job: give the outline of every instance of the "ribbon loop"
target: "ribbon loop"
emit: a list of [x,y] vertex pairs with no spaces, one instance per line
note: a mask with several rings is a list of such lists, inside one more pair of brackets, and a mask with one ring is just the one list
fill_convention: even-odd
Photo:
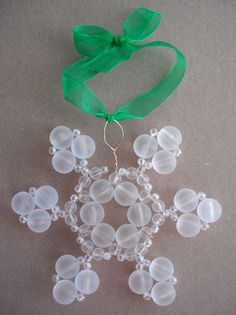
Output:
[[[136,45],[141,41],[145,40],[155,32],[161,23],[161,14],[145,8],[138,8],[132,12],[123,25],[123,35],[115,35],[111,32],[99,26],[91,25],[83,25],[74,27],[74,44],[77,51],[85,57],[75,63],[64,69],[62,78],[63,90],[65,99],[80,109],[97,117],[105,119],[109,122],[122,120],[137,119],[143,118],[153,111],[159,106],[176,90],[183,78],[186,70],[186,60],[183,54],[173,45],[169,43],[158,41]],[[149,91],[140,95],[126,104],[117,109],[113,114],[109,114],[105,107],[95,94],[85,83],[91,79],[100,72],[107,73],[120,64],[132,58],[132,56],[140,50],[149,47],[162,47],[169,48],[175,51],[177,59],[176,64],[161,83]]]

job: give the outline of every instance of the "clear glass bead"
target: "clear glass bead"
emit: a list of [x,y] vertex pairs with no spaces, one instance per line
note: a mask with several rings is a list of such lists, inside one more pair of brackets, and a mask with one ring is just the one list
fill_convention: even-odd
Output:
[[121,182],[121,176],[117,173],[113,172],[115,173],[111,173],[109,176],[109,181],[111,184],[116,186],[117,185]]
[[134,248],[128,248],[127,250],[126,248],[124,255],[126,260],[130,261],[134,261],[136,259],[136,255],[137,255]]
[[97,180],[101,178],[103,174],[102,169],[97,167],[94,167],[90,169],[89,174],[89,175],[92,179]]
[[91,233],[91,228],[90,226],[86,224],[82,224],[82,226],[81,224],[78,231],[80,236],[85,237],[89,236]]
[[78,199],[81,203],[86,203],[90,201],[91,199],[90,193],[86,191],[82,191],[80,194],[79,192]]
[[34,196],[37,189],[36,187],[30,187],[29,192],[32,196]]
[[53,146],[58,149],[61,150],[65,149],[70,147],[72,142],[73,137],[73,133],[72,132],[68,127],[64,126],[57,126],[51,131],[50,136],[50,141]]
[[141,271],[145,268],[144,267],[143,263],[137,263],[135,267],[137,271]]
[[75,279],[75,285],[78,291],[84,294],[91,294],[95,292],[98,289],[100,280],[96,272],[92,271],[94,270],[85,269],[85,270],[79,272]]
[[106,166],[102,166],[101,169],[103,174],[107,174],[109,172],[109,168]]
[[118,255],[121,253],[121,249],[120,245],[116,244],[118,243],[113,243],[109,248],[109,252],[113,255],[117,256]]
[[55,270],[56,270],[58,276],[64,279],[71,279],[75,277],[78,273],[80,269],[80,265],[78,261],[75,256],[69,255],[63,255],[57,259],[55,266]]
[[73,132],[73,138],[75,138],[79,135],[81,135],[81,131],[78,129],[74,129]]
[[125,255],[124,254],[121,254],[117,255],[117,260],[122,262],[123,261],[125,260]]
[[177,283],[177,278],[173,276],[169,279],[168,278],[168,283],[170,283],[172,285],[176,285]]
[[73,171],[76,164],[76,159],[72,153],[71,151],[65,150],[60,150],[53,155],[52,161],[52,165],[54,169],[55,170],[59,173],[63,174],[67,174]]
[[27,224],[30,230],[37,233],[41,233],[47,231],[51,225],[51,217],[49,213],[45,210],[39,209],[34,209],[29,212],[27,219]]
[[139,158],[137,162],[138,165],[140,166],[144,166],[146,162],[146,160],[142,158]]
[[106,203],[110,201],[113,198],[114,190],[110,182],[106,180],[102,179],[94,181],[90,187],[90,194],[93,200],[99,203]]
[[80,212],[80,217],[82,221],[86,224],[91,225],[95,225],[98,223],[102,222],[102,221],[104,217],[104,209],[102,205],[96,202],[87,202],[81,207]]
[[52,213],[50,216],[52,221],[57,221],[59,218],[58,214],[56,213]]
[[138,170],[134,167],[129,167],[126,171],[126,177],[131,180],[133,180],[137,178],[138,174]]
[[144,186],[145,184],[149,183],[150,179],[148,175],[144,174],[140,174],[137,178],[137,182],[140,186]]
[[80,159],[86,159],[91,157],[95,152],[96,146],[94,140],[90,137],[86,135],[78,135],[72,142],[71,148],[73,155]]
[[153,137],[156,137],[158,133],[158,130],[156,128],[152,128],[150,131],[150,135]]
[[111,246],[112,243],[115,239],[115,231],[111,225],[104,223],[98,223],[93,229],[91,234],[91,238],[94,244],[99,247],[104,248]]
[[[152,188],[153,188],[151,183],[146,183],[144,186],[144,190],[148,191],[146,192],[151,192]],[[151,197],[150,195],[150,199],[151,201]]]
[[166,150],[161,150],[154,154],[152,161],[153,168],[157,173],[162,174],[170,174],[176,167],[176,159],[175,155],[171,152]]
[[151,298],[151,294],[150,293],[146,293],[143,295],[143,299],[146,301],[149,301]]
[[76,298],[78,302],[83,302],[85,299],[85,295],[81,293],[78,293]]
[[84,188],[80,185],[76,185],[74,188],[74,191],[77,193],[81,193],[83,189]]
[[144,270],[138,271],[140,270],[137,270],[130,274],[130,276],[128,282],[129,287],[134,293],[142,295],[151,290],[153,284],[153,280],[148,272]]
[[116,240],[119,245],[123,248],[130,248],[134,247],[138,244],[140,237],[139,232],[136,227],[130,224],[124,224],[119,227],[116,232]]
[[87,167],[88,163],[88,160],[84,159],[80,160],[79,164],[84,168]]
[[25,224],[27,221],[27,216],[19,216],[19,222],[23,224]]
[[52,282],[55,283],[59,282],[61,279],[59,275],[55,274],[52,276]]
[[144,164],[145,168],[146,169],[148,170],[152,169],[152,163],[149,161],[145,162],[145,166]]
[[157,140],[160,147],[166,150],[175,150],[178,148],[182,141],[182,136],[180,131],[176,127],[170,126],[165,126],[167,127],[163,127],[158,133]]
[[150,238],[152,234],[152,232],[150,228],[151,227],[145,226],[141,228],[140,231],[140,237],[144,239],[145,240]]
[[151,247],[152,243],[152,240],[151,239],[147,239],[144,241],[144,245],[148,248]]
[[93,251],[93,258],[97,261],[103,260],[104,256],[104,252],[105,253],[103,248],[95,248]]
[[71,231],[75,233],[77,233],[79,230],[79,226],[75,224],[74,223],[71,227]]
[[81,172],[83,176],[88,176],[89,174],[89,168],[87,167],[83,167],[81,171]]
[[152,222],[156,225],[161,225],[165,222],[165,218],[164,215],[160,214],[156,213],[158,214],[153,215],[152,220]]
[[139,200],[142,202],[147,203],[151,200],[151,196],[150,192],[146,190],[143,190],[139,192]]
[[202,192],[199,192],[198,195],[198,197],[200,201],[206,198],[206,194]]
[[204,222],[203,222],[201,227],[202,231],[207,231],[209,228],[209,224]]
[[145,159],[147,158],[151,158],[157,150],[158,149],[158,145],[156,139],[153,137],[147,134],[142,134],[135,139],[133,146],[134,151],[136,155],[140,157]]
[[108,252],[107,252],[105,253],[104,254],[104,260],[108,260],[107,261],[111,259],[112,258],[112,254]]
[[153,202],[152,207],[153,211],[158,213],[159,212],[163,212],[165,209],[165,203],[161,200],[157,200]]
[[160,229],[159,226],[154,224],[151,228],[152,233],[156,234],[157,233],[158,233]]
[[123,168],[119,168],[118,173],[120,176],[125,176],[126,174],[126,169],[122,167]]
[[72,303],[75,299],[76,298],[77,292],[75,285],[72,281],[68,280],[62,280],[58,282],[57,282],[54,287],[53,290],[53,296],[57,303],[64,305],[67,305]]
[[65,211],[68,213],[75,213],[77,210],[77,205],[75,201],[67,201],[64,206]]
[[85,188],[90,186],[91,182],[91,178],[87,176],[80,176],[79,181],[79,185],[80,185]]
[[54,155],[57,151],[57,149],[53,147],[49,147],[48,151],[50,155]]
[[73,225],[77,223],[77,216],[72,214],[67,214],[64,218],[66,224],[69,225]]
[[154,203],[160,200],[160,198],[159,194],[155,193],[151,195],[151,199]]
[[19,193],[15,194],[11,201],[11,206],[13,211],[18,214],[23,216],[27,214],[34,209],[35,205],[35,203],[33,197],[30,193],[24,192],[17,192]]
[[79,200],[78,195],[74,194],[73,193],[70,197],[70,200],[76,202]]
[[135,251],[137,255],[144,255],[146,254],[148,250],[147,246],[143,243],[138,243],[135,248]]
[[79,165],[75,165],[74,169],[76,173],[80,173],[82,171],[82,167]]

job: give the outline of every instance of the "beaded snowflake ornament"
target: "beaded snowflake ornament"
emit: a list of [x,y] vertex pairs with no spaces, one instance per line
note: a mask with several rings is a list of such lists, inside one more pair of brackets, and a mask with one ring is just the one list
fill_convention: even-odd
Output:
[[[84,255],[77,257],[67,254],[62,256],[56,261],[55,268],[56,273],[52,278],[55,284],[53,288],[53,297],[59,303],[65,305],[72,303],[76,299],[80,302],[84,301],[86,296],[93,293],[98,289],[100,280],[98,275],[92,268],[96,261],[109,260],[114,256],[120,261],[133,261],[136,269],[129,276],[128,283],[130,290],[147,300],[151,300],[158,305],[167,306],[175,300],[176,294],[175,285],[177,280],[174,274],[174,266],[169,258],[158,257],[150,261],[146,256],[154,237],[168,218],[174,222],[178,233],[184,237],[191,238],[208,229],[210,223],[216,222],[220,218],[222,211],[220,204],[214,199],[207,198],[204,193],[197,193],[191,189],[185,188],[179,190],[174,196],[173,205],[165,206],[157,192],[153,192],[153,188],[147,172],[152,170],[159,174],[170,174],[176,167],[176,161],[181,152],[179,148],[182,141],[182,136],[179,130],[172,126],[166,126],[159,130],[151,129],[150,134],[143,134],[137,137],[133,144],[134,153],[138,156],[137,167],[119,168],[116,152],[117,147],[110,146],[106,138],[106,124],[103,132],[105,143],[112,149],[115,159],[115,171],[111,172],[107,166],[89,166],[89,159],[94,155],[96,146],[93,139],[77,130],[71,131],[68,127],[60,126],[53,129],[50,135],[51,146],[48,151],[52,156],[52,166],[58,173],[65,174],[75,171],[79,177],[73,193],[63,207],[58,206],[58,192],[52,187],[47,185],[37,188],[30,188],[29,192],[18,192],[13,198],[11,204],[13,211],[19,215],[20,223],[26,223],[29,229],[39,234],[48,230],[52,222],[62,218],[74,233]],[[120,206],[127,208],[127,223],[122,225],[116,230],[105,221],[105,209],[109,210],[109,203],[112,199]],[[121,141],[123,138],[123,128],[122,132]]]

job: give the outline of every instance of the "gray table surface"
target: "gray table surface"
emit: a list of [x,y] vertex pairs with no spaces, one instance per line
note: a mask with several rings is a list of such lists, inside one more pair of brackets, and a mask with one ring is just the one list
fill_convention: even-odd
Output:
[[[235,88],[236,52],[235,29],[236,2],[232,0],[177,0],[144,1],[66,0],[24,0],[18,1],[0,0],[1,77],[0,140],[1,155],[0,172],[1,205],[0,232],[0,310],[1,315],[92,314],[106,315],[119,314],[232,315],[236,313],[236,280],[235,178],[235,101],[236,97]],[[95,269],[101,277],[101,288],[81,304],[75,303],[67,307],[56,304],[52,298],[52,287],[51,276],[54,272],[54,265],[56,258],[65,253],[80,255],[80,250],[75,241],[75,237],[62,222],[55,223],[49,231],[40,235],[34,234],[21,224],[10,208],[10,199],[14,193],[47,183],[57,187],[62,205],[68,197],[78,178],[74,175],[59,175],[52,170],[48,148],[48,134],[53,127],[61,124],[80,129],[94,138],[97,145],[97,153],[93,163],[112,165],[112,154],[103,142],[102,131],[104,121],[89,116],[64,101],[61,88],[61,70],[78,58],[72,44],[72,26],[80,24],[97,24],[120,34],[122,22],[135,7],[141,5],[163,12],[164,17],[163,24],[153,38],[172,42],[184,52],[188,61],[188,70],[184,81],[176,93],[160,108],[144,120],[123,123],[125,131],[125,141],[119,152],[120,165],[135,165],[136,160],[132,150],[132,142],[137,135],[149,131],[150,127],[160,127],[171,124],[179,128],[183,135],[182,155],[179,159],[175,172],[168,176],[155,176],[154,185],[166,203],[170,204],[175,192],[184,186],[204,192],[220,201],[224,210],[222,218],[207,231],[192,239],[181,238],[176,232],[174,225],[169,223],[164,226],[150,250],[149,257],[168,256],[174,262],[178,279],[176,300],[170,307],[161,308],[130,292],[127,285],[128,276],[133,269],[133,263],[124,264],[116,261],[95,264]],[[161,64],[169,65],[172,61],[163,50],[151,49],[142,52],[130,62],[120,67],[105,77],[96,78],[91,84],[101,99],[107,103],[110,111],[154,85],[166,73]],[[107,220],[116,226],[125,221],[125,214],[122,210],[108,209]]]

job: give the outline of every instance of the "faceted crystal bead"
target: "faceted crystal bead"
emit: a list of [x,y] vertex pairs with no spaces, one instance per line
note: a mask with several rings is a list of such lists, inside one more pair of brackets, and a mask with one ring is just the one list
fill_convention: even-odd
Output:
[[80,212],[80,217],[83,222],[89,225],[95,225],[98,223],[102,222],[102,221],[104,217],[104,209],[102,205],[96,202],[87,202],[81,207]]
[[161,200],[155,200],[157,201],[153,202],[152,207],[153,211],[157,212],[161,212],[165,210],[165,203]]
[[122,205],[123,206],[128,206],[132,204],[137,200],[138,196],[138,190],[136,186],[132,183],[128,182],[123,182],[116,186],[114,193],[114,198],[118,204]]
[[165,219],[164,215],[158,213],[154,215],[153,214],[152,221],[155,225],[162,225],[164,223]]
[[138,243],[135,248],[135,251],[137,255],[144,255],[146,254],[148,249],[147,246],[146,247],[144,243]]
[[94,153],[96,148],[94,140],[90,137],[86,135],[78,135],[72,142],[71,148],[73,155],[80,159],[86,159],[91,157]]
[[77,205],[75,201],[67,201],[64,206],[65,211],[68,213],[75,213],[77,210]]
[[187,237],[188,238],[196,236],[200,231],[201,229],[201,222],[198,217],[194,214],[190,213],[183,213],[178,219],[176,225],[177,230],[183,237]]
[[63,126],[57,126],[51,131],[50,136],[50,141],[53,146],[58,149],[61,150],[65,149],[70,147],[72,142],[73,136],[73,134],[71,130],[67,127]]
[[129,286],[129,287],[134,293],[142,295],[150,291],[152,287],[153,283],[153,281],[150,275],[147,271],[143,270],[140,271],[138,270],[135,271],[130,274],[128,282]]
[[53,158],[52,159],[52,165],[54,169],[58,172],[62,174],[66,174],[71,172],[73,171],[76,164],[76,159],[72,153],[71,151],[65,150],[61,150],[54,154]]
[[75,286],[79,292],[83,293],[84,294],[91,294],[95,292],[98,289],[100,280],[97,274],[97,273],[92,270],[86,269],[87,270],[80,271],[76,277],[75,280]]
[[99,203],[106,203],[110,201],[113,198],[114,190],[110,182],[106,180],[102,179],[94,181],[90,187],[90,194],[93,200]]
[[81,245],[81,250],[85,253],[91,253],[94,247],[93,243],[90,241],[84,241]]
[[45,185],[38,188],[35,193],[34,200],[38,207],[42,209],[50,209],[57,205],[58,199],[58,194],[56,190],[52,187],[48,185]]
[[112,243],[115,239],[115,231],[111,225],[104,223],[98,223],[93,229],[91,234],[91,238],[94,244],[99,247],[104,248],[111,246]]
[[80,269],[80,265],[78,261],[74,256],[70,255],[64,255],[57,259],[55,266],[55,269],[57,273],[61,278],[66,279],[71,279],[75,277],[78,273]]
[[126,260],[130,261],[134,261],[136,257],[136,253],[134,248],[129,248],[125,250],[125,254],[124,255]]
[[153,168],[157,173],[162,174],[168,174],[172,172],[176,167],[176,159],[175,155],[171,152],[166,150],[161,150],[154,154],[152,161]]
[[149,180],[150,180],[148,175],[144,174],[142,174],[137,177],[137,182],[140,186],[144,186],[145,184],[149,182]]
[[89,187],[91,183],[91,178],[87,176],[80,176],[79,181],[79,185],[80,185],[85,188],[85,187]]
[[22,215],[19,217],[19,221],[22,225],[23,224],[27,223],[27,215],[23,216]]
[[83,189],[84,188],[80,185],[76,185],[74,188],[74,191],[77,193],[81,193]]
[[74,214],[70,214],[66,215],[64,219],[65,219],[65,223],[68,225],[73,225],[77,223],[77,216]]
[[104,256],[104,252],[105,253],[103,248],[95,248],[93,251],[93,258],[97,261],[103,260]]
[[134,167],[129,167],[126,171],[126,177],[131,180],[132,180],[136,179],[138,174],[138,170]]
[[148,203],[151,199],[151,195],[149,191],[147,190],[143,190],[139,192],[139,199],[141,202]]
[[91,199],[90,193],[86,191],[82,191],[80,194],[79,192],[78,199],[81,203],[86,203],[90,201]]
[[144,240],[149,239],[150,239],[150,238],[152,234],[151,228],[147,226],[145,226],[141,228],[140,231],[140,237],[144,239]]
[[197,213],[199,217],[202,221],[207,223],[211,223],[215,222],[221,217],[222,211],[221,205],[214,199],[203,199],[199,204],[197,209]]
[[159,132],[157,138],[158,143],[160,146],[162,148],[166,150],[177,150],[182,141],[182,136],[180,132],[176,127],[170,126],[165,126],[167,127],[163,127]]
[[29,213],[30,211],[34,209],[35,205],[34,199],[33,198],[31,194],[26,192],[17,192],[19,193],[15,194],[11,201],[11,206],[13,211],[18,214],[21,215],[25,215]]
[[57,149],[53,147],[49,147],[48,151],[50,155],[54,155],[57,151]]
[[117,185],[121,182],[121,177],[118,173],[114,172],[115,173],[111,173],[109,176],[109,181],[111,184],[116,186]]
[[94,168],[91,168],[89,172],[89,176],[93,179],[96,180],[101,178],[103,174],[102,169],[97,167],[92,167]]
[[123,248],[130,248],[134,247],[138,244],[140,237],[139,232],[136,227],[130,224],[124,224],[119,227],[116,232],[116,240],[119,245]]
[[198,202],[198,196],[194,191],[190,189],[185,188],[180,190],[175,194],[174,199],[174,204],[177,209],[182,212],[190,212],[197,208]]
[[158,145],[156,139],[153,137],[147,134],[142,134],[135,139],[133,146],[134,151],[136,155],[140,157],[145,159],[147,158],[151,158],[157,150],[158,149]]
[[144,226],[144,225],[148,224],[151,219],[151,216],[152,214],[150,209],[149,206],[143,203],[134,203],[134,204],[130,206],[127,212],[127,218],[130,223],[137,226],[138,227]]
[[169,279],[173,276],[174,272],[174,267],[172,263],[168,258],[162,257],[156,257],[151,263],[149,267],[149,272],[153,279],[154,279],[158,281],[165,281]]
[[157,282],[153,287],[151,292],[151,296],[154,302],[158,305],[163,306],[167,306],[171,304],[175,299],[176,295],[176,291],[174,287],[170,284],[166,282]]
[[49,228],[51,224],[51,219],[50,215],[47,211],[40,209],[34,209],[29,212],[27,219],[27,224],[30,230],[37,233],[41,233],[44,232],[49,229]]
[[91,233],[91,228],[90,226],[86,224],[82,224],[79,228],[79,235],[83,236],[81,237],[86,237],[90,235]]
[[83,302],[85,299],[85,295],[81,293],[78,293],[76,298],[78,302]]
[[64,305],[67,305],[72,303],[75,299],[76,298],[77,292],[75,285],[72,281],[68,280],[62,280],[58,282],[57,282],[54,287],[53,290],[53,296],[57,303]]

